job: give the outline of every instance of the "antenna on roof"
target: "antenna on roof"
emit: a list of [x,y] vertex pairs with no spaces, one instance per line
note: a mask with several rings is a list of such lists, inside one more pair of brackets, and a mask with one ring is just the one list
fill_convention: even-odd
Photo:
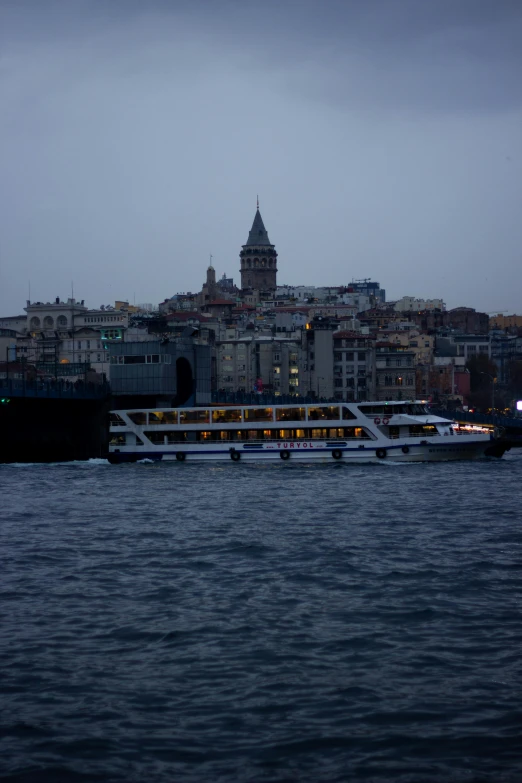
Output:
[[259,197],[257,194],[257,210],[259,210]]

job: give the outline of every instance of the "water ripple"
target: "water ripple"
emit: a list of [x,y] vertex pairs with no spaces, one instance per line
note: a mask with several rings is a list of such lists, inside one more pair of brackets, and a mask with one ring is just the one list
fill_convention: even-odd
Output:
[[522,780],[520,737],[522,726],[522,546],[520,500],[522,454],[514,453],[497,462],[389,466],[239,465],[140,464],[112,467],[102,460],[70,464],[0,466],[3,502],[0,514],[0,690],[0,780],[20,783],[110,781],[328,781],[514,783]]

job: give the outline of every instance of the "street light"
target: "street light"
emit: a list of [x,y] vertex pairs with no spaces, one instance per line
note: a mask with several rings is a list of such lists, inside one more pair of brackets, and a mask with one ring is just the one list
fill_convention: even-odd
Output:
[[492,415],[494,414],[495,406],[495,384],[496,378],[490,374],[486,372],[481,371],[479,374],[484,375],[490,378],[491,382],[491,391],[492,389],[491,398],[491,403]]

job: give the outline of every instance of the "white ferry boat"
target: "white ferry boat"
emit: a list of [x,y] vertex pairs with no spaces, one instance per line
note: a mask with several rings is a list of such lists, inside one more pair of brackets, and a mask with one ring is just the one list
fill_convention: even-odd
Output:
[[277,460],[375,462],[389,460],[405,462],[474,459],[486,456],[502,456],[504,448],[491,433],[459,434],[451,420],[432,415],[421,401],[377,402],[301,405],[246,406],[144,410],[135,409],[113,411],[110,416],[109,462],[113,463],[132,462],[145,459],[189,461],[214,460],[248,461]]

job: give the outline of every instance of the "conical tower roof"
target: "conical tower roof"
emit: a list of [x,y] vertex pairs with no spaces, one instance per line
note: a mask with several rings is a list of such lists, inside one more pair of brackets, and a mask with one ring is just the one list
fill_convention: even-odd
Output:
[[265,227],[258,207],[255,215],[252,227],[249,233],[248,239],[244,247],[253,246],[271,246],[271,244]]

